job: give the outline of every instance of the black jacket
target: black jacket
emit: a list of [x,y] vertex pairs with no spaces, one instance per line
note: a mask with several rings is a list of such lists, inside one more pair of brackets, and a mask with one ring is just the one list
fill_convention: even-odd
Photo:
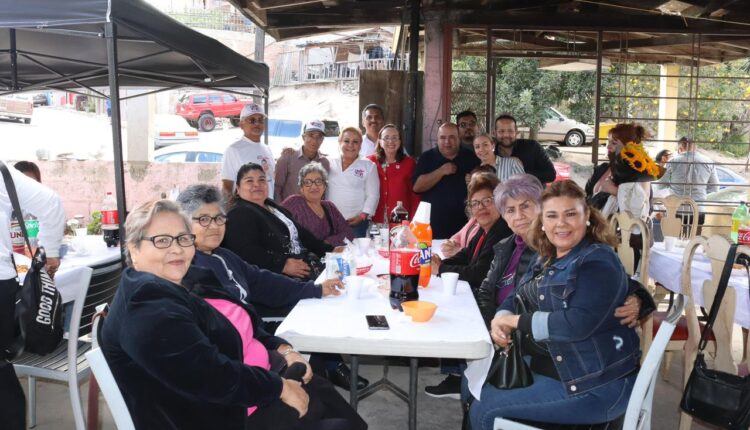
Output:
[[[277,273],[282,273],[287,258],[301,258],[301,256],[290,254],[290,240],[288,227],[272,213],[257,204],[243,200],[239,200],[227,215],[226,233],[221,246],[231,250],[247,262]],[[278,210],[294,222],[299,234],[299,240],[302,247],[320,257],[333,250],[332,246],[318,239],[311,233],[295,221],[291,213],[268,198],[266,204]]]
[[[243,365],[243,342],[233,324],[202,299],[190,293],[186,288],[151,274],[128,268],[124,272],[101,333],[101,347],[124,398],[137,429],[231,429],[244,430],[248,406],[266,406],[280,397],[282,382],[279,376],[261,368]],[[271,348],[284,341],[264,334],[253,317],[259,340]]]
[[512,232],[503,218],[499,218],[487,233],[486,237],[477,254],[473,254],[483,231],[481,227],[466,247],[462,249],[452,257],[442,261],[439,270],[440,273],[449,272],[455,272],[459,274],[459,279],[463,280],[469,283],[475,295],[482,281],[486,276],[493,258],[493,246],[501,240],[511,235]]
[[[494,257],[492,261],[487,275],[482,281],[477,294],[477,302],[481,313],[487,327],[494,316],[498,306],[496,302],[497,292],[497,288],[502,278],[508,263],[516,247],[514,234],[500,241],[493,247]],[[534,250],[527,246],[522,253],[515,275],[516,282],[525,274],[529,264],[536,255]]]
[[538,178],[543,184],[553,182],[556,176],[556,172],[554,166],[543,147],[536,140],[521,139],[517,139],[514,144],[511,156],[519,158],[522,163],[525,172]]

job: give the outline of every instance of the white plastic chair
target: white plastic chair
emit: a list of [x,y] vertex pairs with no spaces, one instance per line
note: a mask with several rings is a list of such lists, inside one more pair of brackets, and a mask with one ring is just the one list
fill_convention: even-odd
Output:
[[[645,359],[642,364],[628,402],[628,406],[624,417],[623,430],[649,430],[651,425],[651,418],[653,402],[653,396],[660,365],[667,345],[685,306],[685,297],[678,293],[675,298],[674,305],[660,326],[658,331],[652,342]],[[538,428],[499,417],[494,421],[494,430],[539,430]],[[586,426],[576,426],[580,428]]]
[[[102,351],[99,347],[98,340],[99,327],[101,322],[101,317],[97,317],[94,322],[92,331],[93,349],[85,354],[100,390],[103,394],[118,430],[136,430],[127,406]],[[97,307],[97,312],[101,312],[107,304]]]

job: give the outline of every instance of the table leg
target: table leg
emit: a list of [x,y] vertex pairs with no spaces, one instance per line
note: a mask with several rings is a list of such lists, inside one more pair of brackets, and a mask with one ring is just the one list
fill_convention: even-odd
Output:
[[359,398],[357,389],[358,373],[358,368],[359,364],[357,355],[351,355],[351,366],[350,373],[351,371],[350,384],[350,405],[356,412],[358,403]]
[[409,385],[409,416],[408,420],[409,420],[408,426],[409,430],[416,430],[417,426],[417,411],[418,369],[418,358],[411,357],[410,360]]

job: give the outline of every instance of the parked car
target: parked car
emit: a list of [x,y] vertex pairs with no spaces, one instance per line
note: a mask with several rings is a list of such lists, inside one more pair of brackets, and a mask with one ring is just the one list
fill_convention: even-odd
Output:
[[[302,133],[304,121],[295,119],[268,119],[266,126],[268,133],[268,143],[274,157],[278,160],[284,148],[300,149],[302,142]],[[339,153],[338,144],[338,137],[340,133],[339,125],[337,121],[327,120],[323,120],[325,127],[325,136],[323,144],[321,145],[320,152],[327,155],[335,155]]]
[[217,92],[200,93],[186,94],[179,98],[176,106],[175,113],[185,119],[189,125],[202,131],[211,132],[216,126],[216,118],[228,118],[233,126],[237,127],[239,124],[239,116],[244,105],[252,101],[249,99],[241,99],[232,94]]
[[221,163],[223,160],[223,154],[226,146],[199,142],[182,143],[169,146],[155,151],[153,155],[154,162],[161,163]]
[[[546,120],[540,129],[537,134],[537,140],[542,141],[553,141],[574,147],[581,146],[585,143],[591,143],[594,139],[594,129],[588,125],[569,118],[553,108],[547,107],[545,110]],[[518,127],[519,134],[523,138],[529,135],[529,127]]]
[[184,119],[177,115],[165,114],[156,114],[154,124],[154,148],[157,149],[163,147],[180,143],[195,142],[199,142],[199,134],[196,130],[186,123]]
[[747,178],[724,166],[716,165],[715,167],[718,178],[720,184],[720,189],[726,188],[732,185],[747,185],[749,182]]
[[33,95],[33,105],[34,107],[41,106],[47,106],[49,105],[49,101],[48,97],[46,93],[38,93]]
[[0,97],[0,116],[16,120],[20,120],[26,124],[30,124],[33,112],[33,101],[31,96],[20,94],[12,94],[10,95]]

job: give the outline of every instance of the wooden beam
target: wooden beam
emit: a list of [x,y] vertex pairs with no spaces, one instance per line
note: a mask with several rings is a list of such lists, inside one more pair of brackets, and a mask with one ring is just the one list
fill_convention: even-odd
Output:
[[[698,40],[691,35],[673,35],[671,36],[659,36],[655,37],[624,41],[624,43],[618,40],[607,41],[603,43],[603,50],[620,49],[620,48],[633,49],[647,47],[672,46],[679,45],[691,45]],[[747,36],[743,37],[737,36],[717,36],[703,35],[701,38],[701,43],[732,42],[746,42],[750,43],[750,38]]]
[[591,31],[597,31],[605,27],[608,32],[617,31],[640,31],[666,33],[744,34],[748,33],[748,27],[729,23],[700,20],[687,20],[687,26],[682,17],[663,15],[635,15],[621,14],[617,15],[618,19],[613,21],[613,13],[546,14],[542,15],[530,12],[512,12],[493,10],[464,10],[439,10],[425,11],[426,19],[438,19],[442,18],[456,26],[469,26],[478,25],[499,28],[526,30]]

